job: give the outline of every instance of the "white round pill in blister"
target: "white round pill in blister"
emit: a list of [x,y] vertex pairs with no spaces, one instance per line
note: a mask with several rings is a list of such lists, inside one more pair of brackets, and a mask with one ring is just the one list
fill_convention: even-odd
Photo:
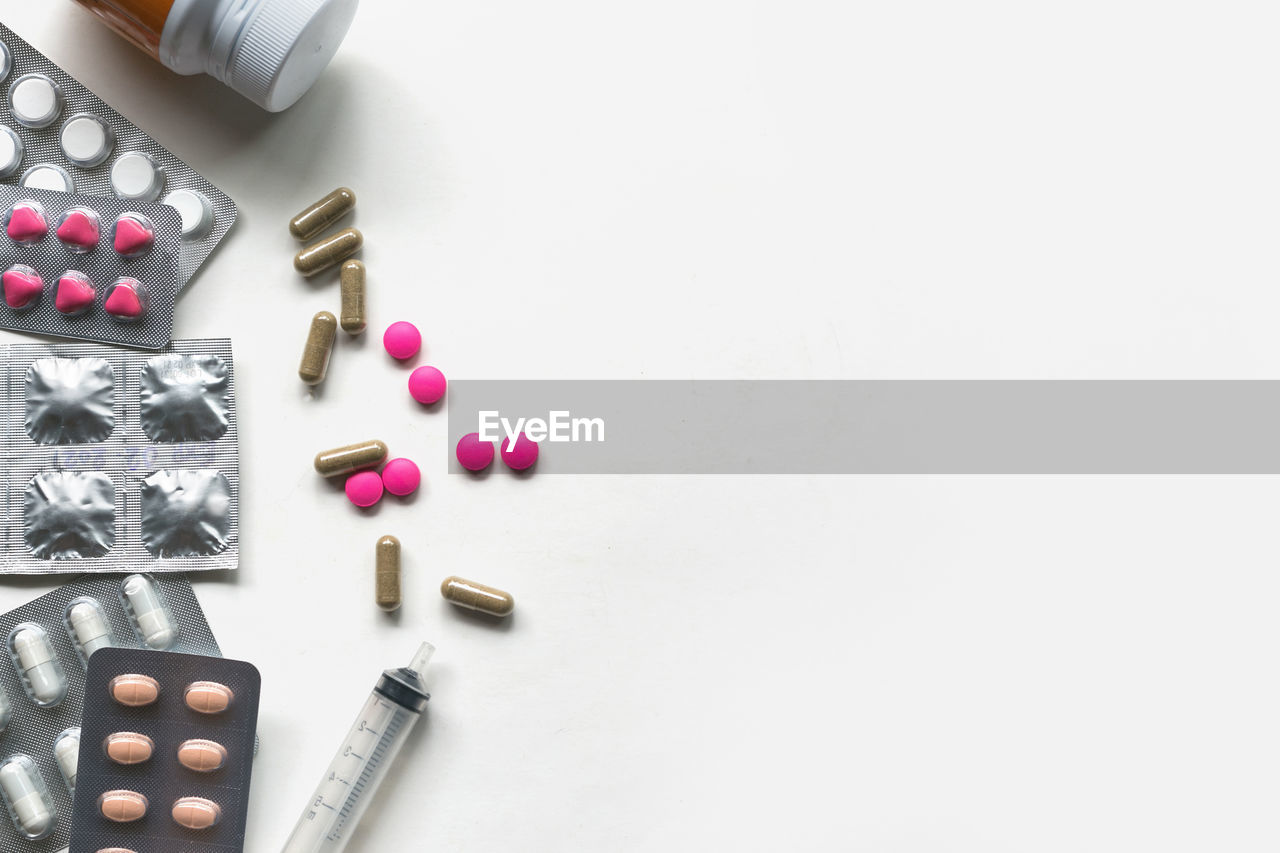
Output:
[[22,141],[13,129],[5,126],[0,126],[0,177],[6,176],[14,172],[20,164],[24,153],[24,147]]
[[70,175],[59,166],[52,164],[38,164],[29,168],[22,176],[19,182],[21,186],[69,193],[74,191],[74,182]]
[[0,81],[7,77],[12,68],[12,56],[8,47],[2,42],[0,42]]
[[53,80],[43,74],[29,74],[21,76],[11,85],[9,92],[9,101],[11,113],[17,122],[31,128],[43,128],[54,122],[61,111],[62,101],[62,92]]
[[141,152],[128,152],[120,156],[112,166],[110,178],[113,191],[119,198],[127,200],[153,201],[159,196],[164,184],[163,171],[159,164],[148,154]]
[[163,198],[163,203],[175,208],[181,217],[181,231],[183,239],[194,240],[205,235],[212,226],[214,217],[213,205],[204,194],[194,190],[182,189],[170,193]]
[[97,116],[90,113],[79,113],[69,118],[62,126],[59,139],[62,150],[67,159],[75,165],[87,168],[96,166],[105,161],[114,147],[114,135],[107,123]]

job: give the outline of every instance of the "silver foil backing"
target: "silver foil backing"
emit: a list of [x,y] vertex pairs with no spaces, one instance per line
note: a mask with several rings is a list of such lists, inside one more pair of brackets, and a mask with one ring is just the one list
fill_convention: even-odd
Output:
[[230,340],[222,339],[177,340],[158,354],[86,344],[0,344],[0,510],[10,522],[0,527],[0,574],[79,572],[188,572],[239,567],[239,477],[234,369]]

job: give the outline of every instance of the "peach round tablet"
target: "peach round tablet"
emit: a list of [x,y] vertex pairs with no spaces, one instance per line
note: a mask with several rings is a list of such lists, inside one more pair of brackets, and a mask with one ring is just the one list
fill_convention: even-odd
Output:
[[381,477],[376,471],[361,471],[350,476],[346,481],[344,489],[349,500],[355,505],[362,508],[367,508],[377,503],[383,495],[384,485]]
[[68,316],[76,316],[84,313],[92,307],[96,299],[96,290],[91,280],[83,272],[69,270],[60,277],[55,290],[55,307],[61,313]]
[[33,200],[22,200],[15,203],[8,212],[6,220],[6,232],[9,238],[23,245],[33,244],[43,239],[49,230],[43,205]]
[[98,245],[100,238],[100,218],[96,212],[87,208],[77,207],[68,210],[62,214],[56,232],[58,238],[72,253],[82,253],[90,251]]
[[426,405],[433,404],[443,397],[447,389],[447,382],[441,371],[432,366],[422,366],[415,369],[411,374],[408,381],[408,385],[411,396],[418,402]]
[[214,741],[205,739],[189,739],[180,744],[177,754],[177,758],[180,764],[190,770],[203,773],[218,770],[225,764],[227,757],[227,750],[220,744]]
[[381,472],[381,480],[387,492],[400,497],[406,496],[416,491],[420,484],[421,475],[418,466],[412,461],[406,458],[397,458],[389,461]]
[[125,257],[137,257],[150,251],[155,241],[155,229],[150,219],[143,214],[130,212],[120,214],[115,223],[113,233],[113,247],[117,253]]
[[142,707],[152,704],[159,696],[160,686],[156,679],[142,674],[122,674],[112,679],[108,685],[108,689],[115,701],[128,707]]
[[174,821],[185,829],[198,830],[206,829],[216,824],[221,816],[221,809],[214,801],[199,797],[190,796],[178,799],[173,805],[171,813]]
[[406,321],[397,321],[389,326],[384,334],[383,340],[386,351],[394,358],[401,360],[409,359],[418,353],[421,347],[421,333],[413,324]]
[[226,686],[216,682],[206,681],[197,681],[188,685],[184,693],[184,700],[188,707],[197,712],[207,714],[221,713],[230,705],[234,697],[233,691]]
[[43,292],[44,282],[38,273],[30,266],[15,263],[0,276],[0,284],[3,290],[5,303],[10,309],[20,310],[32,307],[39,299]]
[[476,472],[482,470],[492,463],[495,453],[493,443],[480,440],[479,433],[469,433],[461,438],[456,447],[456,456],[460,464],[469,471]]
[[154,751],[154,741],[146,735],[134,732],[117,732],[107,736],[103,744],[104,752],[111,761],[123,765],[132,765],[145,762],[150,759]]
[[99,808],[102,815],[109,820],[119,823],[126,823],[136,821],[145,816],[150,802],[143,794],[129,790],[122,789],[107,791],[99,797]]
[[146,291],[141,282],[132,277],[121,277],[108,288],[104,302],[104,310],[110,315],[121,322],[135,322],[141,320],[146,311],[148,303]]
[[520,471],[526,470],[538,460],[539,445],[522,432],[516,438],[514,442],[509,439],[504,439],[500,444],[500,452],[503,462],[513,470]]

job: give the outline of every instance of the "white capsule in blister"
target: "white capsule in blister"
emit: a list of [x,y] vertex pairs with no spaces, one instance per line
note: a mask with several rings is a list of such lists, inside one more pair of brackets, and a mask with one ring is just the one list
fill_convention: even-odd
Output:
[[121,586],[121,597],[139,635],[148,648],[164,650],[172,646],[176,638],[176,631],[167,609],[153,580],[145,575],[136,574],[125,578]]
[[36,704],[45,707],[57,705],[65,698],[68,682],[49,638],[42,627],[33,623],[24,623],[15,627],[9,638],[10,651],[19,674],[29,695]]
[[0,766],[0,790],[17,831],[28,839],[37,840],[46,836],[52,831],[54,824],[54,813],[47,789],[33,760],[28,756],[19,754],[6,759]]
[[69,793],[74,795],[78,765],[78,756],[81,730],[79,726],[64,730],[57,738],[54,744],[54,755],[60,771],[65,781]]
[[65,624],[80,653],[82,661],[87,668],[89,659],[96,650],[114,645],[110,626],[98,602],[91,597],[82,597],[72,601],[65,614]]

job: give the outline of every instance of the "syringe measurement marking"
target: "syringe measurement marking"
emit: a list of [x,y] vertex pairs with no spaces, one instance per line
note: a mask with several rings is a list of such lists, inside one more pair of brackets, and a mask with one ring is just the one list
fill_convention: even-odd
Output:
[[378,742],[370,758],[350,792],[330,832],[326,837],[328,841],[336,841],[341,838],[343,829],[362,793],[368,785],[370,779],[381,763],[387,752],[394,743],[396,736],[409,717],[409,713],[393,707],[393,713],[386,726],[384,735]]
[[322,805],[335,815],[327,819],[340,822],[343,818],[340,809],[352,796],[350,778],[357,778],[363,765],[363,757],[354,751],[357,746],[364,751],[372,740],[372,729],[366,726],[368,719],[376,714],[382,716],[378,712],[395,714],[396,707],[380,697],[365,719],[358,724],[356,733],[340,753],[331,766],[327,782],[317,797],[316,804]]

